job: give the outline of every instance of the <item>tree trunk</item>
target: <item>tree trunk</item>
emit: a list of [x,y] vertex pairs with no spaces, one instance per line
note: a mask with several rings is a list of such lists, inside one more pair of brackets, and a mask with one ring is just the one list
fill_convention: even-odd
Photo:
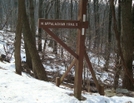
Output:
[[30,6],[29,4],[30,16],[30,25],[33,36],[35,36],[36,32],[35,28],[35,24],[34,11],[34,0],[29,0]]
[[[134,5],[133,3],[132,12],[132,16],[133,28],[134,28]],[[133,40],[133,49],[134,47],[134,38]],[[134,29],[133,30],[134,33]],[[133,54],[134,56],[134,53]]]
[[[59,19],[60,11],[60,2],[61,1],[57,0],[55,2],[55,19]],[[53,46],[53,52],[56,56],[57,54],[57,47],[58,45],[56,41],[54,41]],[[55,34],[58,35],[59,33],[59,29],[54,29]]]
[[[121,59],[119,54],[119,50],[117,48],[117,58],[115,72],[114,85],[115,90],[118,86],[119,82],[119,77],[121,69],[121,60],[119,59]],[[120,6],[121,0],[118,0],[118,22],[119,34],[119,38],[121,35],[121,4]],[[119,41],[120,41],[120,40],[119,39]]]
[[122,25],[121,29],[122,27],[121,33],[122,31],[122,48],[124,59],[126,66],[126,71],[124,71],[123,86],[125,88],[130,89],[128,90],[133,90],[134,88],[132,78],[133,78],[132,65],[132,57],[134,48],[133,47],[134,34],[133,30],[132,19],[132,10],[131,12],[132,6],[132,0],[122,0],[121,6],[122,22],[121,27]]
[[[29,16],[30,20],[29,18],[30,22],[30,25],[32,33],[32,34],[35,38],[35,26],[34,13],[34,1],[33,0],[29,0],[29,8],[30,12],[29,10],[30,14],[30,18]],[[28,50],[28,48],[25,42],[25,46],[26,58],[26,62],[29,68],[32,69],[33,69],[32,66],[32,60],[30,54]],[[23,33],[27,34],[26,33],[25,28],[24,30],[23,28]],[[24,39],[24,41],[25,41],[25,40]]]
[[[43,32],[41,28],[39,28],[38,31],[38,51],[42,51],[42,40],[41,42],[42,36],[42,32]],[[39,7],[38,14],[39,12],[38,16],[39,14],[39,18],[43,18],[43,0],[39,0]]]
[[99,46],[100,41],[99,28],[99,1],[98,0],[94,0],[93,4],[94,2],[94,23],[95,23],[94,27],[95,25],[94,30],[95,28],[94,32],[95,36],[94,45],[93,44],[94,48],[95,50],[96,48],[96,51]]
[[[29,68],[33,69],[32,66],[32,60],[30,54],[28,50],[27,44],[25,43],[24,42],[25,48],[26,60],[26,64],[27,64]],[[27,35],[26,34],[26,32],[24,28],[23,30],[23,34]],[[25,39],[24,37],[24,41],[27,41]]]
[[22,1],[18,0],[18,17],[16,29],[16,34],[15,47],[15,65],[16,73],[21,75],[22,70],[21,65],[21,57],[20,53],[21,45],[21,39],[22,25],[23,27],[22,20],[22,7],[21,2]]
[[110,51],[111,45],[111,33],[112,19],[112,8],[110,4],[109,11],[109,21],[108,26],[109,24],[108,29],[108,36],[106,45],[105,50],[105,59],[106,61],[104,66],[104,70],[107,71],[109,66],[109,61],[110,55],[111,49]]
[[25,39],[26,44],[28,48],[28,50],[30,54],[32,61],[32,63],[34,67],[32,67],[36,69],[35,70],[37,74],[37,78],[41,80],[45,80],[46,82],[47,78],[47,77],[45,69],[43,66],[39,56],[38,52],[36,48],[35,41],[33,40],[35,40],[30,29],[28,18],[26,12],[25,4],[25,0],[20,0],[21,2],[22,8],[23,6],[22,11],[23,11],[22,14],[23,12],[22,16],[24,25],[24,28],[26,32],[26,34],[23,34]]
[[[2,2],[0,2],[0,24],[2,24],[3,19],[2,21],[3,17],[2,14],[3,16],[2,11]],[[2,25],[0,25],[0,30],[2,30]]]

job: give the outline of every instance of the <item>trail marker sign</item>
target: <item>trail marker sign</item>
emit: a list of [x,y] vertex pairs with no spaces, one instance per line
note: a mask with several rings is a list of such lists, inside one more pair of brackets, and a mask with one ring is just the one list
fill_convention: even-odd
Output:
[[[82,77],[83,67],[83,63],[84,57],[88,65],[92,75],[93,79],[100,94],[104,94],[104,90],[100,89],[103,88],[103,87],[99,85],[97,80],[93,69],[90,61],[86,52],[85,45],[85,32],[88,27],[88,22],[86,20],[86,6],[88,2],[88,0],[80,0],[79,5],[79,11],[78,20],[53,20],[39,19],[39,28],[42,28],[50,35],[69,52],[75,57],[75,58],[70,65],[67,70],[61,78],[55,79],[58,80],[57,85],[59,86],[63,80],[67,75],[71,68],[76,64],[75,73],[74,90],[74,96],[80,100],[81,100],[82,83]],[[49,29],[52,28],[67,28],[78,29],[77,36],[78,34],[77,49],[75,53],[72,49],[71,49],[60,39]]]
[[39,19],[39,27],[42,28],[77,28],[75,29],[81,28],[81,26],[84,28],[88,28],[88,22],[87,21],[82,23],[80,21],[74,20],[53,20]]

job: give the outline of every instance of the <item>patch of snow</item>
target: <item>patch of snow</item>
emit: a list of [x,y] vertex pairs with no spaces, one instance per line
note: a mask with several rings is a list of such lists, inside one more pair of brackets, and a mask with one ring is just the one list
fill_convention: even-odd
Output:
[[50,61],[45,62],[48,64],[50,64]]
[[35,79],[23,73],[22,76],[16,74],[14,68],[15,68],[14,63],[2,63],[0,62],[1,67],[5,68],[7,70],[1,69],[0,70],[0,77],[1,75],[0,82],[0,103],[125,103],[129,101],[130,101],[133,103],[134,103],[134,99],[133,98],[122,96],[124,97],[119,97],[115,96],[113,97],[99,96],[101,95],[94,93],[96,94],[86,93],[82,94],[86,99],[87,100],[81,101],[80,101],[73,96],[68,95],[73,93],[73,90],[67,88],[63,88],[63,86],[57,87],[53,84],[49,82],[45,82],[40,80]]
[[[90,93],[82,92],[82,96],[83,96],[87,99],[83,101],[80,101],[73,96],[68,95],[70,94],[73,94],[73,89],[71,89],[61,85],[60,87],[54,86],[56,85],[52,83],[39,80],[36,79],[28,75],[29,74],[22,73],[22,76],[16,74],[15,71],[15,66],[14,59],[13,57],[10,63],[4,62],[0,62],[0,71],[0,103],[134,103],[134,99],[130,97],[122,96],[124,97],[118,97],[116,96],[112,97],[100,96],[99,94],[95,93]],[[90,53],[91,61],[92,62],[95,64],[103,66],[104,62],[105,61],[101,58],[95,57],[93,53]],[[55,71],[58,69],[60,72],[61,73],[65,72],[65,68],[62,66],[58,66],[60,67],[56,68],[56,64],[50,66],[44,65],[45,69],[51,71]],[[100,73],[102,82],[108,78],[108,74],[106,73]],[[3,44],[0,43],[0,52],[4,53],[3,48]],[[26,58],[24,58],[25,56],[22,51],[21,57],[24,62]],[[55,55],[49,55],[50,58],[55,58]],[[52,48],[49,48],[45,51],[52,51]],[[3,33],[3,31],[0,31],[0,33]],[[3,37],[1,36],[0,36],[1,39]],[[133,63],[134,65],[134,60]],[[73,74],[74,76],[74,71]]]
[[101,81],[105,81],[108,77],[108,73],[105,72],[101,74],[100,79]]

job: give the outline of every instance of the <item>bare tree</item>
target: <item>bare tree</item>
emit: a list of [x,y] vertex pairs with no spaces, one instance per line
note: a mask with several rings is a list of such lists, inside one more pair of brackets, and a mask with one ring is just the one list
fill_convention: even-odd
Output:
[[[36,29],[35,29],[35,16],[34,16],[34,0],[28,0],[29,5],[28,6],[29,13],[30,15],[29,15],[29,23],[30,23],[31,32],[32,32],[33,37],[35,37],[35,34],[36,34]],[[31,59],[30,53],[29,54],[28,48],[25,42],[26,62],[27,63],[28,67],[32,69],[32,60]],[[23,33],[26,33],[26,31],[23,29]],[[34,38],[35,39],[35,38]]]
[[[118,48],[119,49],[118,47],[117,50],[117,56],[115,68],[115,72],[114,83],[114,88],[117,88],[119,83],[119,78],[121,70],[121,60],[119,52]],[[118,26],[119,30],[118,28],[119,34],[118,34],[120,38],[121,34],[121,0],[118,0]],[[120,41],[120,40],[119,39],[119,41]]]
[[94,44],[94,48],[100,47],[99,46],[100,41],[99,43],[100,40],[99,29],[99,1],[98,0],[94,0],[93,2],[94,8],[94,29],[95,37]]
[[121,12],[122,16],[121,14],[122,20],[121,28],[122,36],[122,49],[124,60],[124,66],[125,64],[124,71],[123,86],[123,87],[129,89],[129,90],[133,90],[134,88],[133,84],[134,84],[133,74],[132,67],[132,61],[134,60],[132,60],[134,49],[133,47],[134,35],[133,25],[132,18],[133,20],[132,15],[132,0],[122,0],[121,5]]
[[24,39],[28,48],[28,50],[30,54],[31,57],[34,70],[36,72],[37,76],[38,79],[45,80],[45,81],[48,80],[47,77],[45,69],[43,66],[39,56],[38,52],[36,48],[34,36],[32,34],[32,32],[31,32],[29,23],[28,18],[26,13],[25,0],[19,0],[21,1],[22,9],[23,13],[22,11],[22,19],[24,24],[24,28],[26,33],[22,34],[24,35]]
[[[60,18],[59,14],[60,16],[60,0],[56,0],[55,3],[55,19],[59,19]],[[53,50],[54,54],[57,54],[57,49],[58,45],[56,41],[54,41],[53,44]],[[54,31],[56,35],[59,35],[59,29],[55,29]]]
[[16,29],[16,34],[15,47],[15,65],[16,73],[21,75],[22,70],[21,65],[21,58],[20,54],[21,44],[21,35],[23,23],[22,22],[22,8],[21,1],[23,0],[18,0],[18,17]]
[[[42,51],[42,34],[43,32],[41,28],[39,28],[38,31],[38,50],[41,51]],[[39,4],[38,13],[39,18],[43,18],[44,17],[44,13],[43,10],[44,12],[43,7],[43,3],[44,5],[43,0],[39,0]]]
[[106,41],[105,54],[105,56],[104,56],[106,63],[105,61],[104,70],[106,70],[107,71],[109,66],[109,62],[111,50],[111,46],[112,32],[111,34],[112,30],[111,32],[112,22],[112,8],[110,4],[109,5],[109,14],[108,27],[108,36],[106,37],[108,37]]

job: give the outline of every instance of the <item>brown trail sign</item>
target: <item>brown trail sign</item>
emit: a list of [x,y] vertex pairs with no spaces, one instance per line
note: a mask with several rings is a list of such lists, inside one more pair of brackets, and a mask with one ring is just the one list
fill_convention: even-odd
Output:
[[53,20],[39,19],[39,27],[42,28],[77,28],[75,29],[81,28],[82,25],[82,27],[83,28],[88,28],[88,22],[87,21],[82,23],[82,24],[80,23],[82,22],[73,20],[72,21],[70,20]]
[[[61,45],[69,52],[75,57],[71,64],[68,68],[64,75],[60,78],[56,78],[56,85],[59,86],[63,80],[67,75],[68,73],[75,64],[76,64],[75,73],[74,90],[74,96],[80,100],[81,100],[82,82],[82,81],[83,63],[84,57],[88,65],[91,72],[92,76],[97,88],[99,93],[103,95],[104,94],[104,90],[103,86],[100,86],[97,80],[93,69],[90,61],[86,52],[85,43],[85,29],[88,28],[88,22],[86,20],[86,7],[88,0],[80,0],[79,7],[79,11],[78,20],[53,20],[39,19],[39,28],[42,28]],[[76,53],[71,49],[60,39],[48,28],[71,28],[78,29],[77,47]]]

